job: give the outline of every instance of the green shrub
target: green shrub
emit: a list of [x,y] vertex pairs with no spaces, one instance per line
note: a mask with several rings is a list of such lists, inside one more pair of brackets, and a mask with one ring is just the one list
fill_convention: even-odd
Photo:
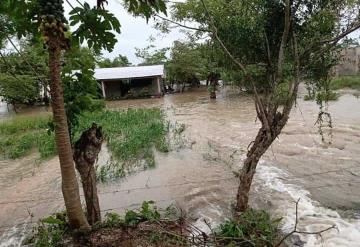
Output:
[[230,239],[224,243],[227,246],[239,246],[243,247],[252,246],[274,246],[279,236],[279,224],[282,219],[271,219],[270,215],[264,211],[259,211],[250,209],[245,212],[236,220],[229,220],[222,224],[220,226],[216,233],[217,237],[221,238]]
[[160,218],[160,214],[155,206],[153,201],[144,201],[142,204],[140,209],[136,210],[129,210],[125,213],[124,217],[122,217],[115,213],[108,213],[105,215],[105,219],[101,225],[101,227],[113,228],[124,227],[134,227],[138,225],[140,223],[146,221],[150,221],[159,220]]
[[58,213],[50,216],[46,218],[40,220],[40,224],[33,230],[33,235],[24,241],[23,245],[29,245],[37,247],[57,247],[64,246],[64,238],[69,234],[70,230],[65,212],[61,212],[63,213]]

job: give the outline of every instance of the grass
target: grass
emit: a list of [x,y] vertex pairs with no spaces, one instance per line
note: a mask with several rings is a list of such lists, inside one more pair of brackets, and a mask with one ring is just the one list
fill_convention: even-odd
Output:
[[159,150],[164,152],[168,151],[166,143],[166,137],[167,131],[164,116],[160,109],[156,108],[151,109],[130,109],[126,111],[101,111],[93,113],[87,113],[80,119],[79,126],[76,130],[75,140],[80,136],[81,132],[89,127],[94,121],[101,126],[105,135],[108,147],[112,154],[117,160],[126,161],[134,159],[138,159],[141,155],[145,153],[154,146]]
[[129,109],[125,111],[101,111],[93,113],[85,113],[80,120],[78,128],[76,131],[75,140],[79,137],[80,133],[94,122],[102,126],[108,148],[112,157],[111,161],[107,164],[103,164],[99,167],[97,172],[99,180],[103,182],[125,176],[126,174],[138,169],[147,169],[155,166],[153,147],[162,152],[169,152],[166,138],[168,131],[164,115],[159,108],[153,108],[151,109]]
[[337,90],[345,88],[356,89],[360,89],[360,76],[342,76],[332,79],[330,86],[333,90]]
[[40,154],[40,158],[47,158],[52,156],[56,154],[56,150],[54,140],[54,136],[52,133],[48,133],[48,124],[50,120],[50,116],[39,116],[37,117],[17,117],[13,119],[0,123],[0,155],[4,158],[10,159],[14,159],[22,157],[28,154],[32,149],[36,149]]
[[[108,147],[113,158],[112,162],[101,166],[98,171],[99,178],[104,181],[110,178],[118,178],[126,175],[126,171],[141,160],[142,167],[146,168],[155,166],[154,154],[152,148],[154,147],[158,150],[164,152],[168,152],[168,145],[166,139],[168,128],[164,115],[161,110],[157,108],[151,109],[131,109],[124,111],[107,111],[89,112],[80,117],[79,124],[74,132],[75,136],[74,140],[78,139],[83,131],[89,128],[94,121],[102,127]],[[48,115],[40,117],[17,117],[11,120],[0,123],[0,154],[3,158],[12,159],[23,157],[30,153],[34,149],[38,151],[42,159],[48,158],[56,155],[56,148],[53,133],[48,133],[48,124],[51,119]]]
[[25,243],[35,247],[50,246],[70,246],[74,245],[79,246],[155,246],[179,247],[192,246],[237,246],[242,247],[265,246],[272,247],[277,245],[280,236],[279,225],[280,219],[273,220],[266,211],[249,210],[243,213],[239,218],[226,221],[216,230],[212,229],[210,234],[203,232],[189,221],[185,217],[178,208],[170,206],[164,210],[158,209],[153,201],[144,201],[139,209],[135,210],[127,210],[125,214],[121,215],[111,212],[106,214],[104,220],[94,225],[90,231],[81,235],[81,236],[70,229],[67,218],[65,213],[59,213],[41,220],[39,226],[34,229],[34,234],[27,239]]

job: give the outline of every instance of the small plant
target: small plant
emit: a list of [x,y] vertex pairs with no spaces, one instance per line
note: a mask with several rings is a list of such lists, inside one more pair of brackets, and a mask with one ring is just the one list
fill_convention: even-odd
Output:
[[144,201],[142,204],[141,208],[137,210],[128,210],[125,215],[126,216],[122,217],[115,213],[108,213],[105,215],[105,219],[103,223],[102,222],[102,227],[112,228],[127,227],[135,227],[140,223],[146,221],[150,221],[159,220],[160,218],[160,214],[155,205],[154,201]]
[[66,219],[66,212],[61,212],[63,213],[58,213],[48,217],[40,220],[40,225],[33,230],[33,235],[29,238],[25,240],[23,244],[38,247],[57,247],[64,246],[64,242],[65,235],[69,234],[70,230],[69,226]]
[[245,212],[241,214],[239,218],[226,221],[223,225],[222,223],[215,235],[220,239],[224,239],[228,238],[229,240],[225,242],[225,246],[239,246],[243,247],[252,246],[275,246],[277,240],[279,236],[279,224],[282,219],[271,219],[270,215],[264,211],[259,211],[252,209],[250,209]]

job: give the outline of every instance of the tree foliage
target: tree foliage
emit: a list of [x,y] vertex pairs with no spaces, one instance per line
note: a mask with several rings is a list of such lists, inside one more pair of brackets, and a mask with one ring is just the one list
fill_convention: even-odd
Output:
[[79,25],[77,29],[72,33],[73,39],[77,41],[80,45],[86,40],[89,47],[94,49],[98,53],[103,49],[110,51],[112,51],[117,40],[115,35],[113,31],[120,33],[120,23],[116,17],[111,13],[103,8],[99,8],[95,5],[92,9],[89,4],[85,2],[83,6],[79,7],[75,7],[70,13],[70,25],[73,26]]
[[210,48],[208,44],[200,44],[189,42],[185,42],[175,41],[170,51],[170,58],[166,65],[167,80],[174,82],[186,82],[193,79],[193,78],[204,79],[208,76],[209,71],[213,70],[215,68],[210,68],[211,60],[209,56],[211,52]]
[[[31,45],[28,41],[20,42],[20,50],[23,52],[21,57],[16,51],[6,54],[2,54],[0,61],[0,96],[2,96],[4,101],[10,104],[24,104],[31,105],[42,100],[40,92],[44,90],[44,83],[45,85],[48,71],[47,66],[47,60],[44,56],[45,53],[39,45]],[[19,90],[20,87],[23,90]]]
[[167,51],[168,53],[169,48],[167,48],[155,49],[155,45],[151,44],[144,48],[135,48],[136,52],[135,53],[136,57],[137,57],[143,60],[142,61],[139,65],[150,65],[165,64],[168,59],[166,55]]
[[[223,0],[189,0],[184,3],[173,3],[171,17],[171,23],[188,22],[197,23],[196,35],[191,37],[203,38],[204,32],[208,32],[210,38],[218,48],[220,54],[225,54],[219,56],[220,63],[226,69],[230,69],[230,76],[248,84],[247,89],[253,91],[257,117],[261,121],[261,126],[256,137],[250,146],[239,177],[240,183],[238,190],[236,210],[243,212],[248,208],[249,193],[252,182],[259,160],[280,133],[288,121],[291,110],[296,100],[300,81],[305,80],[317,90],[329,90],[329,73],[335,63],[340,41],[349,34],[360,28],[359,15],[360,2],[356,0],[335,1],[325,0],[253,0],[249,1]],[[330,115],[322,107],[317,121],[321,123]]]
[[[32,105],[36,103],[36,102],[40,100],[40,89],[39,84],[35,77],[28,75],[19,75],[15,77],[5,74],[0,74],[0,95],[4,101],[8,103],[13,105],[20,104]],[[18,89],[21,88],[21,90]]]
[[97,64],[100,68],[104,68],[121,67],[127,67],[132,65],[131,63],[126,56],[119,54],[118,56],[113,59],[108,58],[104,58],[100,57],[97,62]]
[[96,62],[94,54],[88,49],[74,46],[65,53],[64,61],[65,65],[63,68],[62,80],[64,91],[64,97],[66,113],[68,118],[68,123],[70,136],[73,140],[73,131],[78,124],[78,119],[81,114],[87,111],[93,111],[102,108],[104,105],[102,100],[100,100],[101,96],[101,91],[100,86],[94,77],[94,70]]

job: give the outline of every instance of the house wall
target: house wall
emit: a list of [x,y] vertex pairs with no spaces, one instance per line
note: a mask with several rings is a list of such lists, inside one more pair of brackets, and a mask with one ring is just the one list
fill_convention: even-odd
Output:
[[[130,84],[126,83],[120,80],[116,81],[103,81],[103,90],[105,90],[105,98],[108,99],[135,98],[147,97],[152,96],[161,96],[161,77],[142,78],[138,78],[130,79]],[[149,85],[143,86],[135,85],[138,84],[145,84],[147,79],[149,81]]]
[[121,96],[121,81],[104,81],[103,83],[104,87],[103,88],[105,91],[105,98],[109,99],[116,98],[120,98]]

